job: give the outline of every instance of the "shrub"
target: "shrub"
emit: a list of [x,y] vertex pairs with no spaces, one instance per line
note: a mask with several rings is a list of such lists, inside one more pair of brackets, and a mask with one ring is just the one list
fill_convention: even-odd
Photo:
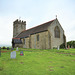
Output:
[[3,45],[2,49],[6,49],[5,45],[4,47]]
[[[70,41],[68,42],[67,43],[67,48],[69,44],[70,47],[70,49],[72,45],[74,49],[75,47],[75,41]],[[60,45],[60,48],[65,48],[65,43],[64,43]]]
[[60,48],[63,49],[65,48],[65,43],[64,43],[60,45]]
[[67,43],[67,47],[69,44],[70,48],[72,45],[74,49],[75,47],[75,41],[70,41],[68,42]]

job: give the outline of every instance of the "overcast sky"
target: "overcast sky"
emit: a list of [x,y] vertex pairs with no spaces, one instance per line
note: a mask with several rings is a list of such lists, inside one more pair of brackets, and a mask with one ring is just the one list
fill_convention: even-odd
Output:
[[59,21],[65,32],[65,33],[67,40],[68,41],[75,40],[75,0],[0,0],[0,45],[11,45],[11,42],[13,34],[13,20],[14,22],[17,18],[18,20],[20,16],[21,18],[19,19],[26,21],[26,25],[27,23],[26,28],[28,29],[35,26],[51,20],[56,18],[55,16],[56,14]]

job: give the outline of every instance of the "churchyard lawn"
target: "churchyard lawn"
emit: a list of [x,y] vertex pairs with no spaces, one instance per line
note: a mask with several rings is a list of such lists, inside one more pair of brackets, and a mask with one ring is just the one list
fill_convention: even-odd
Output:
[[[2,51],[6,51],[4,52],[2,52],[0,58],[0,75],[75,75],[75,49],[71,49],[67,50],[63,49],[57,50],[58,49],[47,50],[31,49],[26,49],[22,48],[20,49],[19,50],[19,51],[16,51],[16,59],[12,59],[10,58],[11,50],[0,50]],[[24,55],[22,56],[20,56],[20,51],[22,51],[23,51]],[[5,52],[7,51],[9,51],[9,52]]]

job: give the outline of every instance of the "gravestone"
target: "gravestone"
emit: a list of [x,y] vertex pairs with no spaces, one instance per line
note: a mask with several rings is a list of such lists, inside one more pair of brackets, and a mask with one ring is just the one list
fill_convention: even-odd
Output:
[[0,57],[1,55],[1,46],[0,48]]
[[16,51],[12,51],[11,54],[11,59],[15,59],[16,57]]
[[20,51],[20,55],[23,56],[23,51]]
[[9,50],[9,47],[7,47],[7,50]]
[[17,46],[16,51],[19,51]]
[[57,46],[57,50],[59,50],[59,46]]

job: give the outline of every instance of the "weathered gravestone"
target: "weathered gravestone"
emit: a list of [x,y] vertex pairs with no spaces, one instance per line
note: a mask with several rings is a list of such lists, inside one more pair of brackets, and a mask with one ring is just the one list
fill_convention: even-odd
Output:
[[16,57],[16,51],[12,51],[11,54],[11,59],[15,59]]
[[1,55],[1,46],[0,48],[0,57]]
[[16,51],[19,51],[17,46]]
[[23,51],[20,51],[20,55],[23,56]]

